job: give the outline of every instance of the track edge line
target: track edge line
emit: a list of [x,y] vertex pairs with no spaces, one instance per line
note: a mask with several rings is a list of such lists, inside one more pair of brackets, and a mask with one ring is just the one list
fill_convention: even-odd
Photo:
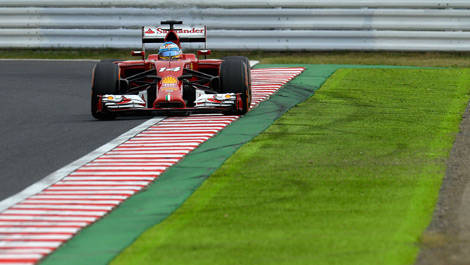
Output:
[[42,179],[32,184],[21,191],[1,201],[0,202],[0,213],[21,201],[33,195],[38,193],[59,181],[71,173],[79,168],[118,146],[153,125],[156,124],[167,117],[154,117],[133,128],[87,154],[48,175]]

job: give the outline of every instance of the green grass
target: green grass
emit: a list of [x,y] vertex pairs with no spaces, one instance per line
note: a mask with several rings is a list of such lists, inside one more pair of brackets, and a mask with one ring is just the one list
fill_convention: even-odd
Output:
[[218,170],[168,219],[150,229],[113,261],[113,265],[124,264],[412,264],[418,249],[419,237],[429,222],[445,170],[445,163],[457,131],[461,116],[469,98],[470,71],[459,69],[430,70],[416,69],[340,69],[309,100],[293,108],[266,131],[241,148]]
[[[309,52],[285,52],[241,51],[214,51],[210,58],[219,58],[230,55],[243,55],[248,57],[252,60],[258,60],[265,64],[354,64],[377,65],[401,65],[424,66],[457,67],[470,67],[470,52],[365,52],[343,51]],[[0,49],[0,58],[9,59],[13,58],[26,59],[30,58],[37,59],[106,59],[104,58],[133,59],[137,58],[130,56],[130,49],[41,49]],[[184,52],[194,52],[189,49]]]

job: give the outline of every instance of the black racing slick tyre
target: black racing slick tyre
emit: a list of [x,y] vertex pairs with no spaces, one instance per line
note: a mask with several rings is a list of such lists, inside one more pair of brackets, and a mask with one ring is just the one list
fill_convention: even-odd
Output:
[[225,93],[237,93],[241,94],[242,102],[242,110],[234,110],[227,114],[231,114],[240,115],[245,114],[249,109],[251,102],[251,96],[250,71],[249,67],[246,63],[241,57],[236,59],[229,59],[223,61],[220,67],[220,76],[222,92]]
[[[227,56],[222,58],[222,60],[226,61],[233,60],[240,60],[244,61],[248,68],[249,69],[251,69],[250,63],[248,58],[244,56]],[[248,80],[251,87],[251,71],[247,71],[248,75]]]
[[110,120],[116,117],[115,113],[113,113],[105,109],[98,111],[99,95],[112,94],[119,94],[119,69],[118,65],[111,62],[99,62],[95,67],[93,71],[92,82],[91,108],[92,116],[99,120]]
[[223,61],[236,60],[243,60],[249,67],[249,59],[247,57],[243,56],[227,56],[222,58]]

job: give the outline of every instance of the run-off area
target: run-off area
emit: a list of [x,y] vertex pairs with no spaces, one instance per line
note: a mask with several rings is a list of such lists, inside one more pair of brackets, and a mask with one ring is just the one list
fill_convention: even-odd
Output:
[[[146,232],[133,244],[119,255],[111,264],[402,264],[413,264],[419,249],[420,237],[430,221],[446,166],[446,162],[468,100],[470,82],[468,70],[442,69],[340,69],[308,100],[292,109],[263,133],[241,148],[220,168],[175,212],[167,219]],[[290,84],[308,87],[308,82],[301,81],[311,72],[308,66],[303,75]]]

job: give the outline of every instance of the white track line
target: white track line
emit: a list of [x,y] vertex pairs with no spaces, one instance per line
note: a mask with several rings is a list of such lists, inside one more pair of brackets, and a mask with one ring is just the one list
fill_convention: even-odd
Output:
[[0,202],[0,212],[1,212],[21,201],[39,192],[52,185],[87,163],[101,156],[105,153],[120,145],[144,130],[164,119],[164,117],[156,117],[147,121],[132,129],[86,155],[47,176],[46,177],[31,185],[22,191]]
[[259,63],[259,61],[255,60],[250,60],[249,63],[250,63],[250,67],[252,67]]

